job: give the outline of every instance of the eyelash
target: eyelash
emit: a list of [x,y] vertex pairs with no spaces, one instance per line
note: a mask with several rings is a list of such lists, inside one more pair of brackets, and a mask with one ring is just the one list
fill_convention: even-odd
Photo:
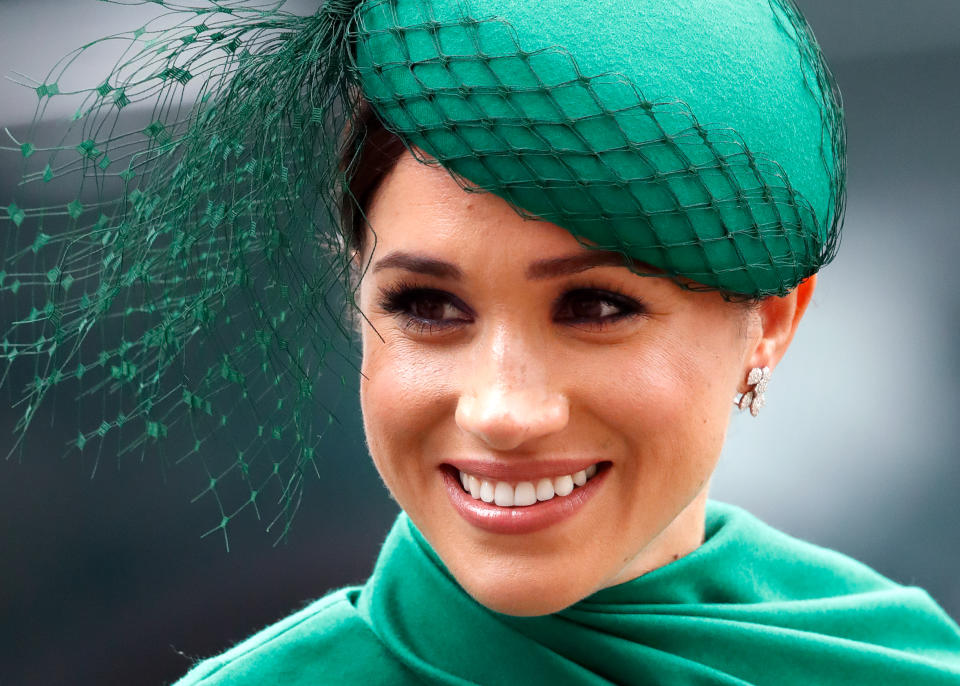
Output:
[[464,319],[444,320],[439,320],[417,317],[411,314],[411,307],[418,297],[433,296],[454,307],[462,313],[468,313],[468,308],[461,301],[445,291],[404,282],[400,282],[390,287],[382,289],[379,305],[382,310],[400,319],[404,329],[413,329],[419,334],[430,334],[439,332],[462,323]]
[[[406,329],[412,329],[419,334],[434,334],[458,326],[472,318],[473,314],[463,302],[448,292],[407,282],[400,282],[382,290],[379,304],[382,310],[397,317]],[[585,293],[598,301],[614,306],[620,310],[617,314],[601,318],[569,318],[563,321],[572,326],[598,331],[624,319],[645,314],[646,310],[642,303],[615,290],[597,285],[583,284],[568,290],[559,296],[552,306],[555,313],[569,303],[572,296]],[[418,297],[432,296],[440,303],[454,307],[465,317],[446,320],[423,318],[410,313]]]
[[566,291],[558,297],[554,304],[555,311],[575,294],[584,294],[594,297],[600,301],[614,306],[620,310],[617,314],[597,319],[587,317],[567,320],[568,324],[583,328],[599,331],[617,322],[633,317],[646,315],[647,310],[643,303],[615,289],[609,288],[602,285],[586,282]]

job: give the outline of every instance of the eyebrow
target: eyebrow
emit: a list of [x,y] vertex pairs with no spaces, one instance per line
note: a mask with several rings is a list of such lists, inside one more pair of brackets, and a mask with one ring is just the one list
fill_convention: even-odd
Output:
[[443,278],[458,280],[462,278],[462,271],[454,264],[435,258],[399,251],[394,251],[378,261],[373,268],[374,273],[389,269],[400,269],[412,272]]
[[620,253],[602,250],[591,250],[585,253],[580,253],[570,256],[539,260],[529,265],[526,272],[527,279],[540,280],[575,274],[597,267],[629,267],[632,261]]
[[[630,266],[631,261],[620,253],[602,250],[591,250],[585,253],[579,253],[574,255],[540,260],[531,263],[526,270],[526,277],[531,280],[544,280],[579,273],[595,267],[614,266],[624,267]],[[462,270],[454,264],[437,258],[401,251],[393,251],[375,263],[373,273],[388,269],[398,269],[431,276],[456,280],[463,279]],[[657,271],[645,264],[633,262],[634,268],[640,268],[648,272]]]

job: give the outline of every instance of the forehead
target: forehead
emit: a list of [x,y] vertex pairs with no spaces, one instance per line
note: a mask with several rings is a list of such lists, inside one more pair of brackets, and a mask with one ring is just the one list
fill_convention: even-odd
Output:
[[[598,267],[641,288],[644,294],[653,294],[695,309],[714,308],[739,312],[744,308],[731,308],[717,291],[705,292],[683,288],[656,268],[634,261],[631,269],[627,267],[629,259],[618,253],[590,249],[567,230],[550,222],[524,217],[502,198],[488,192],[465,188],[445,169],[435,164],[424,163],[405,151],[373,194],[367,210],[368,223],[362,263],[372,267],[371,275],[383,268],[401,252],[401,262],[409,257],[440,261],[446,265],[440,277],[466,278],[476,283],[515,289],[521,281],[526,284],[583,272]],[[399,267],[412,272],[431,273],[418,266],[410,270],[409,263]]]
[[[621,254],[587,248],[571,232],[550,222],[525,218],[503,199],[488,192],[467,190],[442,167],[421,162],[406,152],[372,195],[367,212],[368,225],[362,263],[370,267],[361,283],[370,284],[378,274],[421,273],[454,282],[467,282],[487,293],[505,293],[512,299],[521,291],[527,292],[538,284],[550,285],[555,278],[581,273],[599,275],[615,288],[630,288],[635,296],[655,299],[658,309],[694,314],[699,318],[739,319],[745,309],[731,306],[717,291],[703,292],[685,289],[669,278],[656,278],[656,269],[636,262],[632,271]],[[569,264],[582,259],[582,264]]]
[[568,231],[551,223],[524,217],[503,199],[490,193],[465,188],[444,169],[436,165],[420,162],[406,151],[373,194],[367,213],[369,223],[365,257],[370,258],[370,249],[375,249],[377,258],[395,249],[431,251],[442,251],[448,256],[455,254],[460,261],[483,255],[491,259],[513,259],[521,255],[527,258],[542,258],[589,251]]

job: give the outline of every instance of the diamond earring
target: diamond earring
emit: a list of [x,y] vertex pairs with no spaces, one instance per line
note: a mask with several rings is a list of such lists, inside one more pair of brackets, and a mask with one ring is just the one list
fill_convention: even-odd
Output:
[[753,388],[742,394],[739,400],[735,402],[741,411],[749,408],[751,415],[755,417],[759,415],[759,411],[765,404],[765,392],[771,376],[771,371],[769,367],[760,368],[752,368],[747,379],[747,384]]

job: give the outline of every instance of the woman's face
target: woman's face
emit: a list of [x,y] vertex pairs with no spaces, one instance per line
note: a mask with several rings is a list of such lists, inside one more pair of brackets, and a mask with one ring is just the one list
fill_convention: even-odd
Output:
[[361,400],[369,450],[387,487],[463,587],[480,603],[507,614],[531,615],[555,612],[606,586],[627,581],[691,551],[701,543],[707,487],[722,447],[734,395],[741,386],[761,328],[751,309],[724,301],[719,295],[685,291],[668,280],[634,275],[617,256],[584,248],[569,232],[546,222],[525,220],[494,194],[464,192],[445,170],[419,163],[407,154],[386,178],[371,202],[365,260],[371,260],[360,287],[360,306],[372,326],[364,326]]

